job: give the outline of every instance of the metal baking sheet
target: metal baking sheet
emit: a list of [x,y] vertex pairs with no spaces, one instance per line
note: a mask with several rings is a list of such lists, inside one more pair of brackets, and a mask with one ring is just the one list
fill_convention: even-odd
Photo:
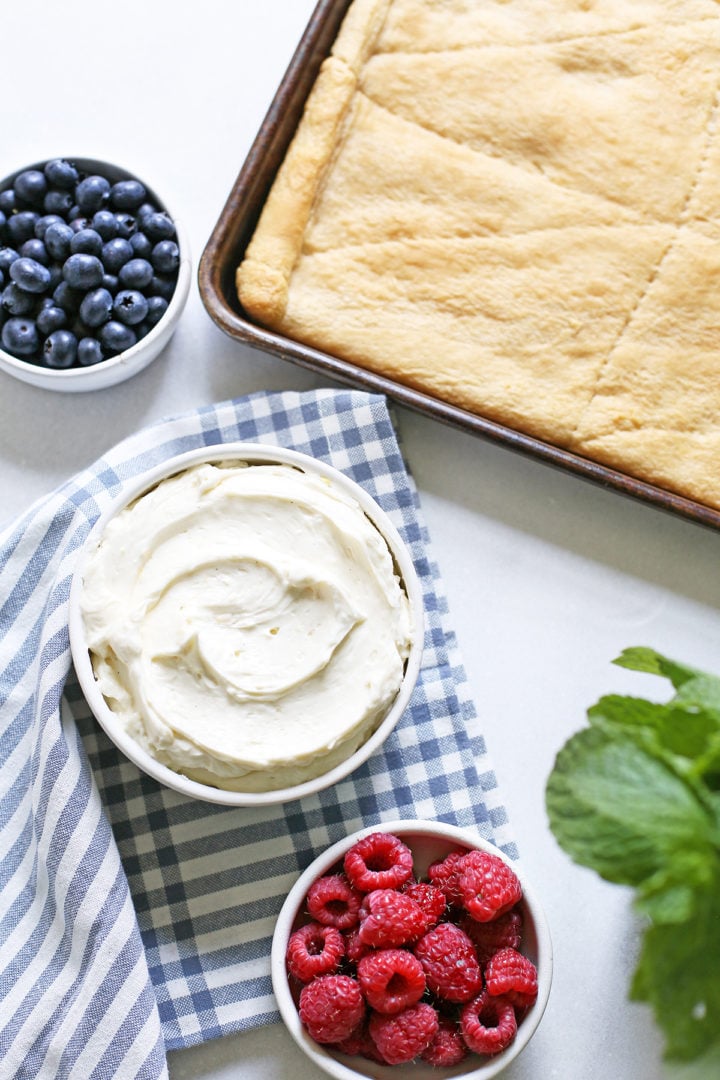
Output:
[[210,316],[223,331],[237,340],[319,373],[324,373],[337,382],[383,394],[420,413],[525,454],[591,482],[714,529],[720,529],[720,512],[707,506],[555,446],[364,369],[355,364],[293,340],[254,323],[242,310],[235,288],[235,273],[254,231],[260,212],[294,133],[323,59],[327,56],[351,0],[319,0],[202,255],[198,275],[201,298]]

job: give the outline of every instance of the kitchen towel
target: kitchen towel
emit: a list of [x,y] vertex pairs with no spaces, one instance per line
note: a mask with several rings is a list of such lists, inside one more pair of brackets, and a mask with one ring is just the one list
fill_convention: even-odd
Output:
[[[329,844],[357,828],[400,817],[430,818],[472,827],[514,855],[504,811],[467,687],[414,484],[405,467],[385,399],[363,392],[329,390],[259,393],[164,421],[133,436],[36,505],[0,539],[0,1078],[154,1078],[166,1075],[165,1051],[277,1020],[269,973],[270,943],[275,917],[296,875]],[[315,796],[273,807],[225,808],[185,798],[150,779],[120,754],[92,718],[71,669],[67,621],[69,589],[77,553],[96,518],[137,474],[183,451],[236,440],[266,442],[306,452],[342,470],[366,489],[388,513],[411,550],[423,589],[426,626],[423,667],[412,700],[394,733],[366,764],[335,786]]]

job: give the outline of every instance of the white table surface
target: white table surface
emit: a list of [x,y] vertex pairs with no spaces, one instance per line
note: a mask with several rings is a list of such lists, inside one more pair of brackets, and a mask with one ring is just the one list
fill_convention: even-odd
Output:
[[[609,662],[627,645],[646,644],[707,670],[720,671],[720,535],[599,488],[400,408],[397,419],[408,462],[415,476],[478,710],[525,867],[544,901],[555,944],[555,979],[546,1017],[530,1046],[504,1075],[513,1080],[703,1080],[707,1071],[663,1065],[661,1038],[646,1007],[627,1003],[626,992],[639,941],[629,893],[570,863],[552,840],[544,810],[544,786],[556,753],[568,736],[582,725],[586,708],[606,691],[657,694],[656,680],[617,669]],[[3,88],[0,175],[52,155],[76,155],[111,160],[143,175],[183,216],[197,261],[313,7],[313,0],[205,0],[198,4],[65,0],[61,5],[26,0],[3,6]],[[0,525],[9,520],[126,435],[164,415],[261,389],[310,388],[328,381],[238,344],[221,333],[207,316],[194,282],[186,311],[172,344],[148,370],[123,385],[90,394],[55,394],[0,375]],[[280,1025],[170,1054],[171,1080],[318,1080],[321,1074],[298,1054]]]

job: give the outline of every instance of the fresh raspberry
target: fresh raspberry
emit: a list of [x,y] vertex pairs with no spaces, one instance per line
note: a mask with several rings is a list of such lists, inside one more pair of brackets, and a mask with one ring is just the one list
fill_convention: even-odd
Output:
[[399,1064],[410,1061],[419,1055],[430,1045],[439,1027],[438,1015],[432,1007],[425,1003],[419,1003],[393,1016],[388,1016],[375,1012],[370,1013],[369,1031],[384,1060],[391,1065]]
[[345,855],[344,864],[345,872],[351,884],[357,889],[363,892],[369,892],[377,889],[398,888],[412,877],[413,865],[413,857],[409,848],[397,837],[389,833],[375,832],[358,840]]
[[381,1064],[386,1064],[370,1035],[367,1019],[364,1019],[358,1027],[345,1039],[333,1045],[336,1050],[351,1057],[362,1056]]
[[467,1056],[468,1051],[456,1022],[448,1017],[440,1016],[439,1021],[439,1028],[433,1040],[427,1048],[421,1055],[422,1060],[436,1067],[448,1067],[459,1063]]
[[411,882],[403,886],[402,892],[413,899],[421,908],[427,917],[426,930],[430,928],[439,922],[445,913],[447,905],[446,899],[442,891],[434,885],[422,882]]
[[288,971],[302,982],[308,982],[312,979],[321,975],[331,974],[337,971],[345,951],[345,943],[340,930],[312,922],[301,927],[290,936],[286,953],[286,960]]
[[361,905],[360,916],[359,941],[374,948],[389,948],[399,946],[415,940],[424,933],[426,925],[426,917],[423,911],[415,901],[404,894],[391,889],[378,889],[366,895]]
[[496,855],[484,851],[474,850],[467,853],[463,859],[458,883],[463,905],[472,917],[481,922],[491,921],[511,908],[520,900],[522,893],[520,882],[511,867]]
[[485,972],[486,987],[491,996],[505,996],[517,1009],[524,1009],[533,1004],[537,997],[538,990],[537,971],[534,964],[526,957],[512,948],[502,948],[488,962]]
[[315,881],[308,891],[306,902],[308,910],[314,920],[325,925],[333,926],[340,930],[346,930],[358,924],[359,910],[362,897],[351,886],[342,873],[324,876]]
[[359,984],[367,1003],[378,1012],[387,1015],[395,1014],[417,1003],[421,999],[426,988],[426,981],[421,962],[410,952],[402,949],[387,949],[371,953],[363,958],[358,964],[357,973]]
[[460,1017],[462,1036],[469,1049],[479,1054],[494,1055],[506,1048],[514,1039],[517,1029],[516,1017],[512,1004],[502,997],[493,997],[484,990],[478,997],[464,1006]]
[[473,942],[479,960],[483,965],[499,950],[503,948],[519,949],[522,941],[522,916],[519,910],[513,909],[489,922],[478,922],[466,913],[461,918],[459,924]]
[[448,904],[459,906],[462,902],[462,897],[459,890],[459,877],[462,860],[467,853],[466,849],[456,849],[448,854],[445,858],[430,865],[428,869],[428,875],[432,884],[441,890],[446,898]]
[[356,964],[366,955],[373,950],[371,946],[364,944],[360,939],[359,928],[354,928],[344,934],[345,944],[345,954],[347,959],[352,963]]
[[414,951],[422,965],[430,991],[442,1000],[465,1003],[477,995],[482,986],[482,974],[472,942],[466,934],[455,924],[447,922],[438,925],[426,933],[415,946]]
[[365,1005],[359,985],[355,979],[345,975],[326,975],[315,979],[303,987],[299,1001],[299,1015],[309,1034],[316,1042],[324,1044],[343,1042],[362,1021],[365,1013]]

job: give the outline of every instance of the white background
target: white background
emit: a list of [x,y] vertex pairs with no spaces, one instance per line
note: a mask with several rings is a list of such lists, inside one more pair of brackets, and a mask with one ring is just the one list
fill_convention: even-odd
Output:
[[[544,786],[556,753],[566,738],[583,724],[586,708],[605,692],[663,693],[656,680],[615,669],[610,662],[626,645],[646,644],[699,667],[720,673],[720,577],[717,572],[720,536],[401,409],[397,420],[408,463],[416,479],[481,721],[526,870],[544,901],[555,944],[555,979],[546,1017],[532,1043],[505,1075],[513,1080],[705,1080],[709,1071],[663,1066],[661,1039],[647,1008],[625,1001],[640,933],[628,893],[571,864],[557,847],[545,823]],[[205,0],[198,4],[125,1],[121,4],[71,0],[52,4],[26,0],[3,6],[0,177],[30,162],[60,154],[111,160],[142,175],[186,222],[196,264],[313,7],[312,0]],[[327,380],[237,344],[219,331],[205,313],[194,281],[188,306],[172,344],[148,370],[123,385],[90,394],[65,395],[39,390],[2,375],[0,386],[0,526],[129,433],[160,417],[260,389],[300,389],[327,384]],[[169,1055],[172,1079],[317,1080],[321,1075],[298,1054],[280,1025]]]

